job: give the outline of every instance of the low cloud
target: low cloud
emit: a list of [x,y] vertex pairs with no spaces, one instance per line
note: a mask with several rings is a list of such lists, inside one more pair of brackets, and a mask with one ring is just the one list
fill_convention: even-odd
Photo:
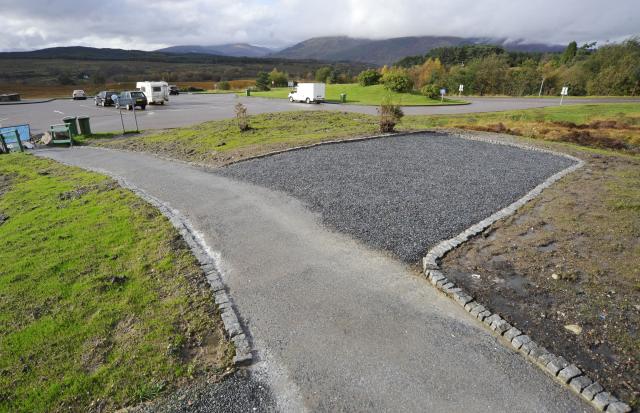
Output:
[[397,0],[393,2],[386,0],[234,0],[184,0],[180,1],[158,0],[148,2],[128,0],[89,1],[75,0],[30,0],[26,1],[0,0],[3,22],[0,28],[0,50],[27,50],[47,47],[74,45],[150,50],[171,45],[188,44],[208,45],[237,42],[244,42],[273,47],[283,47],[314,36],[345,35],[356,37],[377,38],[426,35],[443,35],[467,37],[493,37],[558,44],[564,44],[570,41],[618,41],[638,34],[640,15],[637,11],[637,0],[553,0],[526,1],[522,0]]

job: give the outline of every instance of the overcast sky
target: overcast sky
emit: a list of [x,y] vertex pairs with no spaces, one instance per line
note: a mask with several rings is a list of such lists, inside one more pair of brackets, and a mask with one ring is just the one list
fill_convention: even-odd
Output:
[[269,47],[283,47],[314,36],[345,35],[356,37],[377,38],[422,35],[439,35],[497,37],[549,43],[565,44],[571,41],[618,41],[640,33],[640,0],[321,0],[100,0],[0,0],[0,50],[27,50],[47,47],[75,45],[150,50],[172,45],[212,45],[225,43],[246,42]]

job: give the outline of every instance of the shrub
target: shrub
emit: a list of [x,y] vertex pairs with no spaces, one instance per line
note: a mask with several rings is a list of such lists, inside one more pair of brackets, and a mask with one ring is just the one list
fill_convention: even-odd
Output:
[[270,90],[269,84],[270,82],[269,78],[269,74],[265,72],[260,72],[257,74],[256,83],[256,89],[259,91],[266,91]]
[[248,119],[247,110],[246,106],[241,103],[237,103],[234,108],[236,119],[237,125],[241,132],[246,131],[250,129],[250,127]]
[[411,79],[405,71],[400,69],[395,69],[387,71],[382,77],[381,82],[385,88],[391,91],[402,93],[409,92],[413,88],[413,83]]
[[390,98],[386,96],[383,100],[379,108],[378,108],[380,132],[385,133],[395,132],[394,131],[396,125],[404,115],[402,110],[399,105],[393,104]]
[[378,84],[382,75],[378,71],[374,69],[369,69],[361,72],[358,76],[358,83],[363,86],[369,86]]
[[440,96],[439,88],[434,84],[427,84],[420,89],[421,94],[427,97],[428,98],[434,99],[438,99]]
[[230,90],[231,87],[229,82],[227,81],[221,81],[216,84],[216,88],[219,90]]

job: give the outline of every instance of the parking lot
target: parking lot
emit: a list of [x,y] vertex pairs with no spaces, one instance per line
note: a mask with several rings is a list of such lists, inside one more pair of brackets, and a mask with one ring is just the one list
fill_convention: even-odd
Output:
[[[301,110],[333,110],[371,114],[376,114],[376,107],[368,106],[332,104],[309,105],[298,103],[291,103],[285,100],[238,96],[234,94],[184,94],[177,96],[172,96],[166,105],[148,105],[145,111],[137,110],[136,114],[139,128],[147,130],[171,128],[192,125],[206,121],[234,117],[234,105],[240,101],[247,106],[249,114]],[[43,103],[8,105],[0,105],[0,125],[30,124],[33,134],[43,133],[53,124],[61,123],[63,116],[90,116],[93,132],[109,132],[122,130],[121,112],[113,107],[96,107],[92,98],[77,101],[62,99]],[[558,105],[560,100],[544,98],[478,98],[466,98],[471,105],[450,106],[405,107],[404,111],[406,115],[433,114],[447,114],[485,112],[532,108]],[[638,99],[625,99],[608,98],[604,99],[575,99],[565,100],[564,104],[623,102],[640,102]],[[135,121],[132,111],[121,110],[126,130],[135,129]]]

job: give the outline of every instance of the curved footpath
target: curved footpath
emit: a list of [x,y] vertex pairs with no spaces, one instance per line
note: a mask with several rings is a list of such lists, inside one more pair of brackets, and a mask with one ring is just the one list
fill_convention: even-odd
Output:
[[221,255],[220,266],[231,296],[252,336],[258,360],[250,369],[267,379],[282,411],[362,411],[575,412],[590,411],[590,407],[519,356],[501,345],[460,307],[438,293],[418,274],[399,261],[363,245],[348,236],[329,231],[321,224],[319,215],[312,213],[297,200],[283,193],[229,179],[198,168],[145,155],[89,148],[39,150],[38,155],[86,168],[104,171],[121,178],[180,211],[203,236],[209,246]]

